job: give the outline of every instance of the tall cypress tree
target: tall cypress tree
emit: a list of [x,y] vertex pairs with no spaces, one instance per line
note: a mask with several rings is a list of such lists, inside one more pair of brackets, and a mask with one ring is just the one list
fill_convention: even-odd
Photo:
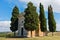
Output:
[[57,31],[56,30],[56,23],[54,18],[53,11],[51,5],[48,7],[48,19],[49,31],[52,32],[52,36],[53,36],[53,32]]
[[27,6],[28,6],[25,10],[25,16],[24,14],[25,20],[24,26],[27,31],[31,31],[31,38],[32,36],[32,31],[37,29],[38,27],[38,13],[36,11],[36,7],[32,5],[34,4],[30,2],[29,2]]
[[13,33],[14,31],[14,36],[17,34],[15,33],[18,29],[18,20],[19,10],[17,6],[16,6],[13,8],[11,20],[11,25],[10,29]]
[[40,27],[42,32],[46,32],[47,31],[46,20],[45,16],[44,9],[43,5],[40,3],[40,13],[39,17],[40,21]]

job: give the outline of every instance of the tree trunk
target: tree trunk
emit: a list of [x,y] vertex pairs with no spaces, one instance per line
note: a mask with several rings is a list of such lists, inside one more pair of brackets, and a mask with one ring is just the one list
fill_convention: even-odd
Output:
[[43,32],[43,36],[45,36],[45,32]]
[[48,32],[46,30],[45,36],[48,36]]
[[52,31],[52,35],[53,37],[53,33]]
[[14,32],[14,38],[16,36],[16,32]]
[[31,32],[31,38],[32,36],[32,30]]

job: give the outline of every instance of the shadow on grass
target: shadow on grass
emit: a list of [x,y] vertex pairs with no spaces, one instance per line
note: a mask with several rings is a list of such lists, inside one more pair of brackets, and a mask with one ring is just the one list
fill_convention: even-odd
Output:
[[23,36],[6,36],[6,38],[27,38],[29,37]]

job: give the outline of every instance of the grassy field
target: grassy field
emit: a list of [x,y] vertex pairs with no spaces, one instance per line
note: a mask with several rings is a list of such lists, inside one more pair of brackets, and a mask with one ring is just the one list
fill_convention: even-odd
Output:
[[0,40],[60,40],[60,32],[55,32],[53,37],[50,32],[49,34],[48,32],[48,36],[40,37],[28,38],[12,38],[0,37]]
[[29,38],[10,38],[0,37],[0,40],[60,40],[60,36],[44,36],[46,37],[41,37]]

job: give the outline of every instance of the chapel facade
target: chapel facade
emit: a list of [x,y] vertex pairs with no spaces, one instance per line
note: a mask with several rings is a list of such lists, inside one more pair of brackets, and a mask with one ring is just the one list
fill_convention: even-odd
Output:
[[[31,37],[31,31],[29,31],[25,30],[24,25],[24,21],[25,17],[24,19],[24,13],[20,13],[22,14],[19,14],[18,19],[18,36],[22,36]],[[40,22],[39,24],[39,26],[38,30],[36,30],[32,31],[32,37],[39,36],[43,36],[43,32],[41,32],[40,26]]]

